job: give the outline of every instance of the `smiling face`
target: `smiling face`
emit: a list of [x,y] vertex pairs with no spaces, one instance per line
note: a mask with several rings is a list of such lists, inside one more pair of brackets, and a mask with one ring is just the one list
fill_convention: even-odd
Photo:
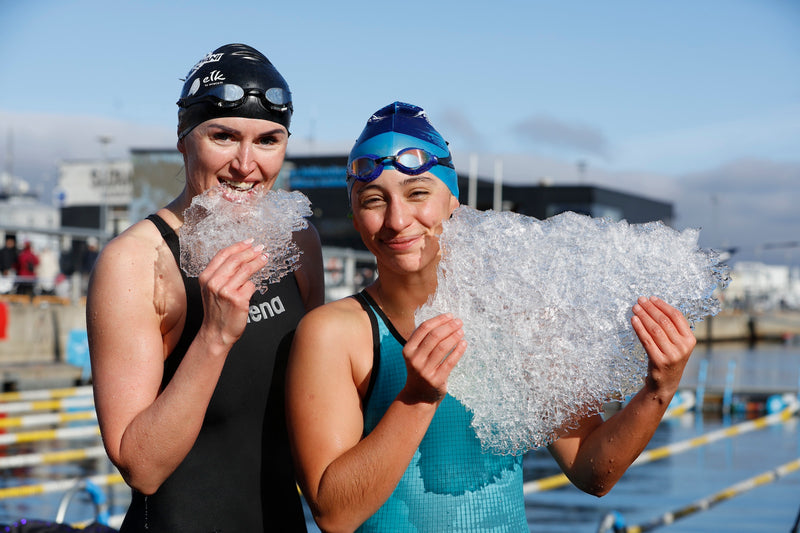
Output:
[[359,182],[354,185],[351,195],[354,226],[368,249],[375,255],[380,269],[389,269],[402,273],[417,272],[431,266],[435,267],[439,254],[438,236],[442,230],[442,221],[449,217],[458,205],[458,201],[441,180],[429,173],[413,177],[387,167],[376,180],[366,183]]
[[288,139],[288,132],[283,125],[265,120],[235,117],[224,117],[209,120],[198,125],[183,139],[178,142],[178,149],[183,154],[186,171],[186,191],[189,199],[221,184],[226,185],[237,191],[245,191],[257,186],[270,188],[274,185],[284,160]]

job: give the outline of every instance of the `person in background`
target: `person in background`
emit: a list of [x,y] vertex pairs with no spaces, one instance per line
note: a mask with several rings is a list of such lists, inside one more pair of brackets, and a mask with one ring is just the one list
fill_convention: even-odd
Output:
[[80,272],[81,278],[81,294],[86,294],[87,289],[90,276],[99,255],[99,242],[97,238],[93,237],[89,237],[86,241],[86,246],[81,256]]
[[104,245],[91,276],[87,305],[87,323],[97,415],[107,453],[132,489],[132,501],[120,530],[124,532],[227,532],[306,531],[305,521],[292,467],[284,418],[284,372],[292,336],[301,316],[324,301],[321,249],[317,232],[312,226],[293,236],[302,253],[298,270],[269,287],[267,293],[256,292],[250,277],[267,264],[262,244],[242,235],[243,240],[219,251],[198,278],[187,278],[180,266],[179,239],[184,213],[194,197],[213,187],[226,186],[240,192],[273,187],[285,157],[293,108],[288,84],[269,60],[260,51],[243,44],[227,44],[206,55],[188,72],[178,104],[178,148],[184,158],[186,181],[184,190],[169,204]]
[[16,260],[15,267],[17,282],[17,294],[27,295],[32,296],[36,282],[37,270],[39,263],[39,258],[34,252],[30,242],[26,241]]
[[5,243],[4,248],[0,250],[0,274],[7,277],[15,266],[18,254],[16,246],[16,239],[10,235],[5,236]]
[[0,276],[3,276],[0,280],[0,293],[13,293],[15,284],[14,275],[14,268],[16,263],[18,252],[16,246],[16,238],[12,235],[6,235],[4,248],[0,249]]
[[41,251],[39,255],[39,262],[37,281],[37,286],[36,291],[41,294],[50,295],[54,295],[58,276],[60,274],[59,259],[56,253],[51,246],[45,246]]
[[[287,418],[300,486],[318,525],[325,531],[367,531],[371,532],[528,531],[523,493],[522,456],[485,454],[470,424],[471,416],[463,405],[447,393],[448,376],[466,350],[461,320],[449,313],[434,317],[415,327],[414,313],[436,289],[441,225],[458,206],[458,183],[447,143],[432,126],[421,108],[396,101],[373,114],[351,151],[347,171],[347,188],[355,227],[375,257],[379,276],[361,293],[325,305],[306,315],[297,330],[287,375]],[[621,411],[605,421],[600,415],[586,416],[574,429],[564,429],[549,450],[565,474],[579,488],[598,497],[608,492],[649,442],[679,384],[681,374],[696,342],[684,315],[658,298],[640,298],[633,307],[632,325],[647,352],[650,366],[644,386]]]

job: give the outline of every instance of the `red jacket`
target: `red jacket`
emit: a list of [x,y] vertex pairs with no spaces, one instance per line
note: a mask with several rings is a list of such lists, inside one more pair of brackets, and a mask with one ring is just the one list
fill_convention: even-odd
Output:
[[17,261],[15,267],[17,277],[18,276],[35,276],[35,268],[39,263],[39,259],[33,252],[30,247],[30,244],[26,244],[24,248],[17,257]]

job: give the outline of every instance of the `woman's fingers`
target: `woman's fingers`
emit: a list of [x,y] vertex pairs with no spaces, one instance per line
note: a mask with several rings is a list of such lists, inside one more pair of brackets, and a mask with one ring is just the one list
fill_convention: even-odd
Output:
[[250,238],[243,241],[238,242],[224,248],[217,252],[208,264],[202,272],[212,274],[225,264],[230,256],[253,247],[254,239]]
[[452,351],[456,344],[463,336],[463,322],[459,319],[454,318],[449,313],[432,318],[419,326],[406,344],[407,352],[407,357],[420,357],[433,360],[438,364]]
[[633,308],[634,315],[639,318],[643,327],[649,335],[657,344],[661,345],[665,343],[674,342],[680,335],[671,317],[663,312],[661,308],[650,299],[642,297],[638,299]]
[[437,401],[446,394],[446,383],[450,373],[466,350],[467,344],[464,340],[463,322],[449,314],[443,314],[423,322],[412,334],[403,350],[408,372],[407,389],[415,391],[418,396],[426,401]]
[[685,317],[674,307],[655,297],[639,299],[633,310],[634,315],[630,320],[649,357],[649,381],[657,386],[670,388],[676,386],[680,379],[684,367],[696,343],[696,339]]
[[[252,246],[252,239],[248,239],[225,248],[215,255],[201,274],[200,279],[201,284],[206,285],[213,292],[219,294],[223,297],[229,297],[247,287],[249,279],[266,264],[267,259],[263,252],[264,244]],[[253,287],[248,296],[252,294]]]

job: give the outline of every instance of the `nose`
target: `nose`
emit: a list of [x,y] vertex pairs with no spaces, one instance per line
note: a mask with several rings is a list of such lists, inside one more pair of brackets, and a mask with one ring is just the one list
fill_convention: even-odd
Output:
[[254,171],[256,166],[254,157],[253,156],[252,147],[247,143],[240,143],[239,147],[234,158],[231,162],[231,167],[243,176],[247,176]]
[[384,220],[384,225],[388,228],[396,231],[400,231],[408,225],[409,217],[409,206],[401,200],[394,198],[390,198],[387,203]]

